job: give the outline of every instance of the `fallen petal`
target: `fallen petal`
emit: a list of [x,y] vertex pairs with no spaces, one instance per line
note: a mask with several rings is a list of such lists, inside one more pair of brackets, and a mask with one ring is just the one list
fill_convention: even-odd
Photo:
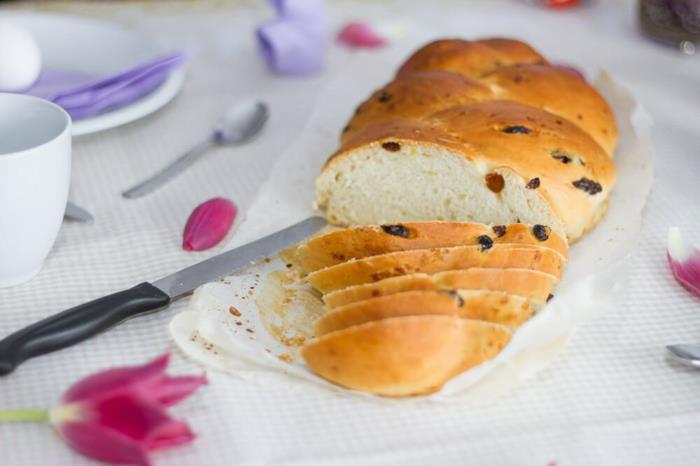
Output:
[[685,242],[679,229],[675,227],[669,228],[667,257],[673,274],[679,283],[687,289],[700,297],[700,252],[689,244]]
[[95,397],[104,397],[120,391],[127,391],[139,384],[146,384],[157,379],[166,370],[169,360],[169,354],[165,354],[144,365],[122,367],[105,370],[87,377],[74,384],[67,390],[62,399],[65,404]]
[[368,24],[357,22],[351,22],[344,26],[339,32],[337,37],[337,41],[352,48],[373,48],[385,45],[387,43],[386,39],[382,37]]
[[208,249],[218,244],[227,234],[231,228],[235,219],[237,212],[237,206],[231,201],[224,198],[212,198],[196,207],[190,215],[184,228],[182,248],[186,250],[191,251],[200,251]]

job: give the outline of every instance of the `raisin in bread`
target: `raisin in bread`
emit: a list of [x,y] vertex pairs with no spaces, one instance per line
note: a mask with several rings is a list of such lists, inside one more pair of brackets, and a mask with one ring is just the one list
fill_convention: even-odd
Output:
[[570,72],[549,65],[525,43],[503,39],[479,41],[439,41],[422,48],[403,65],[396,79],[361,105],[345,131],[340,149],[329,159],[316,181],[316,203],[336,225],[385,224],[426,220],[470,220],[490,224],[523,223],[547,225],[574,242],[602,218],[616,177],[612,154],[617,137],[613,113],[593,88]]

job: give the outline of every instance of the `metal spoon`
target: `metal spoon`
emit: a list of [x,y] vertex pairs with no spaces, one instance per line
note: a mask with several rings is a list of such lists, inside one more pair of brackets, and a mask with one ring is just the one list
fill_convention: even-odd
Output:
[[92,222],[94,219],[93,215],[85,209],[77,205],[70,201],[68,201],[64,215],[64,218],[67,219],[80,222]]
[[261,130],[269,116],[269,110],[265,103],[258,101],[250,101],[236,105],[221,117],[210,136],[204,141],[198,144],[153,176],[122,193],[125,198],[138,198],[155,190],[173,178],[191,165],[211,147],[235,144],[242,144],[248,141]]
[[700,346],[697,345],[681,344],[669,345],[667,348],[672,358],[676,361],[687,366],[696,368],[700,368]]

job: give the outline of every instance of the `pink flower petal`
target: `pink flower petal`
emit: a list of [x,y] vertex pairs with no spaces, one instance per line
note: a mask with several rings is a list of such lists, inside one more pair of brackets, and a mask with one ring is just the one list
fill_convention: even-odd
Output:
[[212,198],[196,207],[190,215],[184,228],[182,248],[186,250],[191,251],[200,251],[208,249],[219,243],[227,234],[231,228],[235,219],[237,212],[237,206],[231,201],[224,198]]
[[110,369],[102,371],[85,378],[71,386],[63,396],[64,403],[68,403],[82,400],[94,397],[103,397],[122,390],[126,391],[130,390],[133,386],[140,384],[147,384],[151,381],[159,377],[166,370],[169,360],[169,354],[165,354],[146,364],[138,366],[130,366]]
[[188,396],[201,386],[207,384],[207,379],[204,374],[200,376],[181,376],[173,377],[165,375],[161,375],[158,379],[153,380],[149,385],[142,387],[144,391],[153,394],[150,396],[163,406],[172,406]]
[[151,451],[169,448],[188,443],[194,440],[195,436],[186,423],[182,421],[175,420],[171,420],[161,425],[152,431],[147,440],[147,449]]
[[680,284],[693,293],[700,297],[700,252],[689,244],[685,242],[679,229],[675,227],[669,228],[667,257],[672,273]]
[[150,437],[152,432],[172,420],[164,408],[156,404],[140,398],[128,395],[120,395],[101,400],[94,404],[88,403],[82,408],[90,415],[84,423],[92,423],[97,426],[105,427],[124,435],[138,442],[143,442]]
[[69,422],[59,426],[61,435],[70,447],[83,455],[97,460],[111,463],[144,466],[150,466],[148,452],[144,446],[128,437],[104,427],[78,422]]
[[386,39],[382,37],[369,25],[365,23],[356,22],[352,22],[345,25],[339,32],[337,37],[337,41],[352,48],[372,48],[382,46],[387,43]]

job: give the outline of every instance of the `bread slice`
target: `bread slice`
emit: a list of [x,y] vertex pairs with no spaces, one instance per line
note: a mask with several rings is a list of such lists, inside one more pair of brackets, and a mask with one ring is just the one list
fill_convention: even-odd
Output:
[[316,335],[321,336],[328,333],[372,321],[395,317],[414,315],[454,315],[459,317],[492,322],[515,328],[529,319],[539,307],[524,297],[503,292],[483,290],[457,290],[455,291],[410,291],[368,299],[336,308],[324,315],[314,323]]
[[432,274],[449,270],[467,269],[473,267],[508,269],[509,268],[537,270],[560,278],[562,272],[563,262],[561,255],[554,250],[534,245],[516,245],[488,243],[488,247],[477,245],[402,251],[353,260],[319,270],[308,275],[307,280],[313,287],[321,292],[326,293],[351,286],[375,282],[392,277],[416,273]]
[[548,225],[572,242],[597,223],[606,211],[608,197],[615,182],[615,168],[612,160],[590,136],[572,123],[539,109],[509,101],[489,101],[470,105],[450,107],[419,121],[398,120],[372,125],[342,146],[327,163],[316,181],[316,205],[324,211],[331,222],[339,225],[382,224],[432,220],[476,221],[488,224],[522,223]]
[[525,297],[529,299],[541,307],[545,304],[558,280],[555,276],[534,270],[516,269],[472,268],[471,269],[442,272],[434,275],[419,273],[385,279],[378,282],[352,286],[326,294],[322,299],[330,310],[352,303],[368,299],[407,291],[422,290],[426,291],[463,289],[501,291]]
[[511,333],[507,327],[487,322],[442,315],[425,315],[390,318],[366,323],[330,333],[309,342],[302,349],[301,353],[308,366],[320,376],[343,387],[386,396],[406,396],[424,394],[437,391],[452,377],[497,355],[510,339]]
[[568,252],[568,245],[565,239],[544,226],[535,226],[523,224],[499,225],[492,227],[477,223],[449,222],[416,222],[391,225],[370,225],[338,230],[312,238],[297,248],[296,258],[303,271],[307,273],[338,264],[351,259],[358,259],[398,251],[458,246],[478,244],[481,236],[487,236],[499,244],[538,244],[556,250],[566,259]]

